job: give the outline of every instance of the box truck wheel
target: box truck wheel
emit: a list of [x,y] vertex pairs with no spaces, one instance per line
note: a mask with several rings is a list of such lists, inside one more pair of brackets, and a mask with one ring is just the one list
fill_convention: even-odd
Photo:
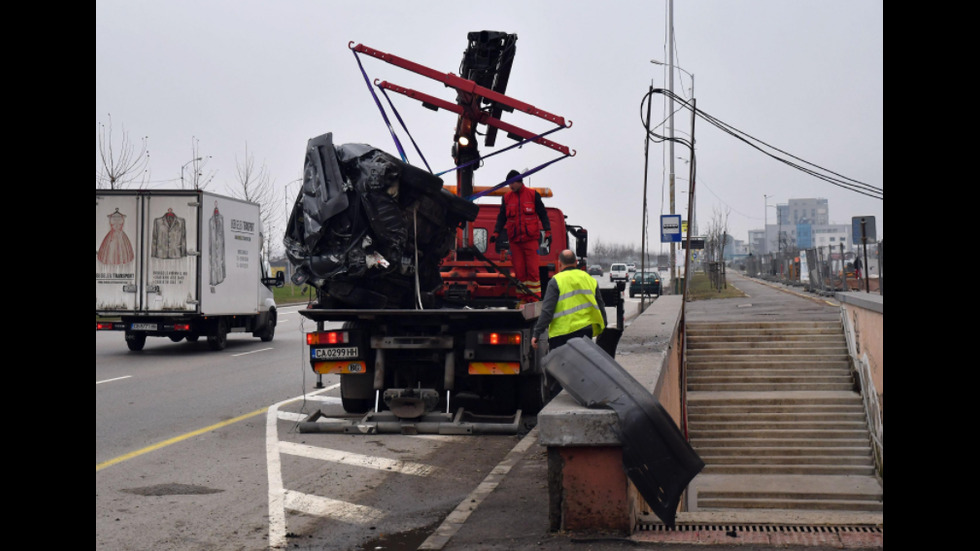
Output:
[[216,325],[214,332],[215,333],[207,336],[209,347],[213,350],[223,350],[227,344],[227,335],[228,329],[225,320],[219,320]]
[[269,342],[273,340],[275,333],[275,329],[277,321],[277,318],[275,310],[270,310],[268,320],[266,326],[261,331],[255,335],[259,337],[264,342]]
[[125,340],[130,351],[140,351],[144,348],[146,340],[146,333],[133,333],[127,332],[125,335]]

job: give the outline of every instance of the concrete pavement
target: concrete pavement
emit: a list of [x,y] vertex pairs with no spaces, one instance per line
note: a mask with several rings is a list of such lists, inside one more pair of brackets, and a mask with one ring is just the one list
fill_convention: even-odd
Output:
[[[692,544],[709,545],[716,549],[772,549],[803,545],[812,550],[837,549],[881,549],[883,545],[883,518],[881,513],[857,514],[798,512],[789,511],[687,512],[678,514],[678,526],[671,531],[659,525],[655,518],[641,530],[629,536],[549,532],[548,452],[537,443],[538,435],[536,430],[515,440],[515,449],[473,494],[459,506],[419,549],[466,550],[557,550],[561,549],[610,550],[644,547],[672,550],[689,549]],[[839,303],[830,299],[807,296],[803,293],[735,276],[729,280],[749,295],[744,298],[686,303],[688,320],[801,319],[840,319]],[[645,354],[661,355],[655,346],[642,346],[656,336],[656,327],[641,322],[628,324],[620,344],[629,348],[629,353],[617,361],[643,364]],[[797,294],[799,298],[788,307],[771,292]],[[726,479],[701,479],[702,487],[727,484]],[[813,484],[804,480],[784,479],[776,482],[801,485]]]

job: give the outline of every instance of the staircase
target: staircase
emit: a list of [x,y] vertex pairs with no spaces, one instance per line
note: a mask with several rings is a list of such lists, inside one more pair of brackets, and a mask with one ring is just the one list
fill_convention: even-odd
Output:
[[690,486],[691,511],[749,511],[770,510],[810,512],[877,513],[883,512],[882,485],[875,472],[867,419],[853,380],[847,346],[840,322],[778,322],[688,323],[687,328],[687,351],[688,427],[691,444],[707,465]]

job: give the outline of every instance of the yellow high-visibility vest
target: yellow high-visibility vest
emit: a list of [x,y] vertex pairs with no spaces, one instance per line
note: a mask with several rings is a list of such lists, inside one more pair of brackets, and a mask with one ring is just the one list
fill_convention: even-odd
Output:
[[599,335],[604,329],[603,318],[598,306],[595,296],[598,287],[597,282],[592,276],[583,270],[577,269],[567,269],[554,276],[558,286],[560,295],[555,309],[554,316],[548,328],[549,338],[568,334],[581,329],[591,324],[594,337]]

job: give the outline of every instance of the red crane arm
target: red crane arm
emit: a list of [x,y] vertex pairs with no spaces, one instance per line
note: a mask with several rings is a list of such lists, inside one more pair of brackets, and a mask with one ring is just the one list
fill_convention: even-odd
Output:
[[544,119],[562,126],[571,126],[571,121],[566,122],[563,116],[550,113],[534,106],[520,101],[478,85],[474,82],[451,73],[442,73],[406,59],[359,44],[355,45],[351,41],[348,47],[356,52],[363,53],[396,66],[435,80],[464,93],[474,94],[521,112]]
[[[418,100],[424,104],[450,111],[459,115],[465,115],[465,109],[461,106],[412,89],[407,88],[385,81],[376,84],[381,88],[393,91],[414,99]],[[474,121],[481,124],[492,126],[525,139],[534,138],[537,134],[507,123],[499,119],[492,117],[487,113],[481,111],[475,114]],[[534,142],[568,155],[572,154],[568,147],[548,139],[538,137]]]

